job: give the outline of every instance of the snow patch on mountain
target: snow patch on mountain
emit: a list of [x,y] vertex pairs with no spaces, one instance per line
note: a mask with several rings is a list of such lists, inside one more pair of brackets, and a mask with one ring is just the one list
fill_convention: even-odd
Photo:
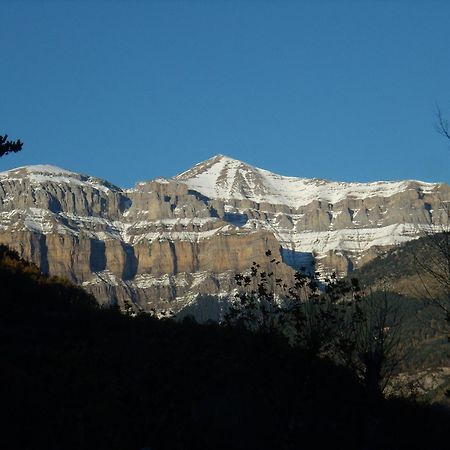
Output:
[[122,190],[106,181],[95,177],[80,174],[51,165],[32,165],[21,167],[7,171],[0,172],[0,181],[6,180],[13,181],[27,179],[33,184],[38,185],[47,182],[51,182],[61,184],[77,185],[83,187],[90,187],[106,193],[112,190],[116,191]]

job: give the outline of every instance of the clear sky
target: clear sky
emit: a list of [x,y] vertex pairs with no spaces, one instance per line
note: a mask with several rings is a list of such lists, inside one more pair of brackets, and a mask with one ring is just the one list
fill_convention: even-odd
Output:
[[0,132],[25,141],[23,152],[0,159],[0,171],[26,164],[50,164],[101,177],[126,188],[136,181],[174,175],[218,152],[284,175],[354,181],[407,178],[450,182],[450,144],[436,133],[433,126],[436,101],[450,118],[450,1],[428,0],[218,1],[134,1],[0,0]]

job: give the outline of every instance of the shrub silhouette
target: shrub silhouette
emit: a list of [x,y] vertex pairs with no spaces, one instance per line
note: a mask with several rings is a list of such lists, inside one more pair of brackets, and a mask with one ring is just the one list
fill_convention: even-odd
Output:
[[235,279],[238,289],[231,301],[224,322],[226,326],[242,327],[255,333],[275,334],[286,339],[291,345],[314,357],[326,357],[353,370],[362,381],[368,395],[375,399],[381,397],[389,382],[396,371],[403,356],[400,350],[400,334],[401,328],[400,317],[389,300],[387,290],[381,295],[367,295],[361,292],[358,280],[354,278],[338,279],[334,273],[320,281],[318,272],[311,274],[296,272],[291,280],[277,278],[275,265],[279,262],[272,258],[271,252],[267,250],[266,255],[270,261],[269,269],[262,270],[260,264],[254,262],[247,272],[236,274]]

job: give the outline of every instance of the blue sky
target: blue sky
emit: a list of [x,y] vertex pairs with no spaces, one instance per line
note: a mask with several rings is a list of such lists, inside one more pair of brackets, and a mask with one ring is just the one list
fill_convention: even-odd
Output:
[[25,141],[23,152],[0,159],[0,171],[26,164],[46,163],[101,177],[126,188],[138,180],[174,175],[219,152],[280,174],[350,181],[408,178],[450,182],[450,143],[442,139],[433,129],[435,102],[450,116],[450,2],[434,0],[286,1],[102,1],[0,0],[0,132]]

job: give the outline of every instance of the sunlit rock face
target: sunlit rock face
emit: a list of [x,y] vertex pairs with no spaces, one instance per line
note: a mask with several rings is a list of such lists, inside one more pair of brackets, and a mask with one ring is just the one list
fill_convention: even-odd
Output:
[[[413,181],[362,183],[344,183],[280,176],[219,154],[172,179],[160,179],[139,183],[132,189],[124,190],[98,178],[82,175],[51,166],[30,166],[0,173],[0,241],[15,249],[23,256],[39,265],[43,272],[67,278],[91,291],[101,302],[118,303],[129,301],[143,309],[199,310],[199,306],[192,307],[199,295],[210,295],[221,298],[234,289],[234,273],[247,270],[255,260],[265,270],[276,270],[278,276],[287,277],[295,269],[337,272],[343,275],[394,245],[419,237],[424,228],[448,226],[449,185]],[[270,264],[271,259],[281,260],[280,264]],[[271,250],[271,258],[266,257],[266,250]]]

